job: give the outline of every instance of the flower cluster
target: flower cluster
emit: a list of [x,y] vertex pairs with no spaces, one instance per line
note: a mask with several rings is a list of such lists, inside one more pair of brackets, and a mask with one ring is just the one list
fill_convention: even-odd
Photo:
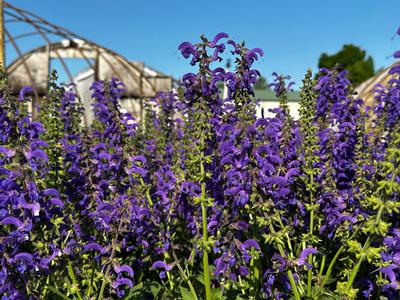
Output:
[[[400,133],[400,68],[396,65],[390,72],[392,77],[386,85],[376,87],[376,107],[367,107],[354,93],[345,71],[338,69],[321,69],[314,80],[310,70],[305,76],[300,94],[300,119],[291,118],[288,102],[289,76],[274,74],[275,80],[271,85],[281,104],[266,117],[256,117],[257,103],[253,87],[261,74],[253,67],[264,54],[260,48],[248,49],[244,42],[232,41],[226,33],[219,33],[212,40],[202,36],[198,43],[184,42],[177,48],[196,70],[183,76],[177,90],[160,93],[145,101],[143,121],[121,111],[119,102],[124,92],[124,84],[115,78],[95,82],[91,87],[95,121],[87,128],[82,123],[82,104],[71,86],[57,86],[55,73],[49,83],[49,91],[42,103],[40,123],[24,112],[32,87],[24,87],[16,98],[8,91],[6,75],[0,75],[0,294],[3,299],[223,299],[398,299],[400,274]],[[222,57],[229,56],[235,64],[232,72],[221,68]]]

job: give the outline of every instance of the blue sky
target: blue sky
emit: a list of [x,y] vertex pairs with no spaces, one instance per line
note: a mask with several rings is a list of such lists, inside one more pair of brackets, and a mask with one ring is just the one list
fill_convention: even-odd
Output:
[[264,56],[256,66],[270,82],[272,71],[290,75],[298,85],[309,66],[316,72],[318,59],[322,52],[333,53],[337,51],[347,42],[363,47],[374,60],[376,69],[387,66],[394,61],[389,56],[396,50],[400,49],[400,38],[391,39],[400,25],[400,0],[342,0],[320,1],[314,0],[294,1],[276,1],[262,0],[244,1],[232,0],[228,1],[208,0],[191,1],[171,0],[63,0],[8,0],[11,4],[38,14],[46,19],[118,52],[130,59],[143,61],[147,64],[177,78],[186,72],[194,70],[180,55],[176,47],[183,41],[196,42],[201,33],[211,37],[222,30],[238,41],[245,40],[248,47],[261,47],[264,51]]

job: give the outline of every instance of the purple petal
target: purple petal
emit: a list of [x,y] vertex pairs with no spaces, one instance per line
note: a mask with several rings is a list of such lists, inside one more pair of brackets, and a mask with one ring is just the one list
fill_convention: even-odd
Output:
[[259,245],[256,240],[252,239],[248,239],[250,240],[247,240],[240,245],[240,247],[242,250],[246,250],[246,249],[251,247],[259,251],[260,251],[260,249]]
[[217,226],[218,222],[214,220],[214,221],[209,222],[208,227],[207,225],[207,230],[209,230],[209,231],[213,229],[213,228]]
[[309,247],[307,248],[305,248],[301,253],[297,262],[300,265],[304,265],[305,261],[305,260],[309,255],[318,253],[318,250],[314,249],[316,248]]
[[52,188],[48,188],[48,189],[43,190],[43,195],[48,196],[54,197],[56,198],[60,198],[60,194],[57,189]]
[[393,270],[397,269],[400,267],[392,264],[386,267],[381,268],[380,271],[381,272],[386,275],[389,279],[391,283],[390,282],[390,287],[397,289],[398,285],[396,278],[396,275],[394,271]]
[[13,217],[8,217],[4,218],[1,222],[3,225],[14,225],[19,228],[24,224],[17,218]]
[[58,207],[63,208],[64,206],[64,205],[63,201],[58,198],[51,198],[50,201],[53,205],[60,206]]
[[223,32],[221,32],[217,34],[211,42],[210,45],[213,47],[217,44],[220,39],[224,38],[228,38],[229,36],[229,35]]
[[20,205],[22,208],[32,210],[34,216],[38,216],[40,211],[40,204],[38,203],[27,203],[24,199],[22,200]]
[[95,250],[101,252],[103,252],[105,250],[102,246],[97,243],[93,242],[89,243],[84,246],[84,251],[87,252],[85,251]]
[[33,92],[33,90],[32,86],[27,86],[23,87],[20,91],[19,98],[18,100],[22,102],[23,101],[25,100],[25,96],[28,92],[29,93]]
[[114,267],[116,273],[126,272],[130,275],[129,276],[133,278],[134,277],[134,273],[133,269],[129,266],[127,265],[124,265],[120,266]]
[[14,261],[23,261],[29,265],[32,265],[34,260],[32,255],[28,253],[24,252],[21,252],[14,256]]
[[241,276],[246,276],[250,273],[249,272],[248,268],[244,266],[240,266],[239,268],[239,272]]
[[162,261],[157,261],[152,265],[151,269],[164,269],[168,271],[172,269],[172,266],[169,265]]
[[6,158],[10,158],[14,156],[15,155],[15,151],[4,147],[2,146],[0,146],[0,153],[3,153]]

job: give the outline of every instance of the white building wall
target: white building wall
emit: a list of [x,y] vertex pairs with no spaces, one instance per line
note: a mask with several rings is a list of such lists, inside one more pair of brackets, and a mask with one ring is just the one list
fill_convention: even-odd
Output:
[[[263,107],[264,110],[264,117],[272,117],[274,113],[269,112],[269,109],[271,109],[279,107],[279,101],[267,101],[263,100],[265,101],[259,101],[259,105],[257,109],[257,117],[262,117],[261,113]],[[295,119],[299,119],[299,106],[300,108],[299,102],[295,101],[289,101],[288,104],[290,111],[291,116]]]

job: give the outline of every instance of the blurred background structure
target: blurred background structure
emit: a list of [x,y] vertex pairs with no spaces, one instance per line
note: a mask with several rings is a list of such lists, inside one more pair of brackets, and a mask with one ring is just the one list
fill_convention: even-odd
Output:
[[373,76],[362,83],[356,88],[356,92],[357,92],[359,97],[364,100],[365,105],[373,106],[375,100],[374,97],[375,93],[374,92],[376,85],[380,84],[385,86],[391,77],[392,76],[388,73],[391,68],[398,64],[398,61],[390,66],[384,69],[380,70]]
[[[1,7],[1,24],[3,32],[3,46],[0,52],[1,61],[6,68],[12,90],[16,93],[24,86],[33,86],[33,92],[30,110],[34,118],[40,110],[40,100],[48,91],[48,79],[52,69],[57,69],[62,80],[66,83],[74,83],[75,92],[79,95],[86,109],[85,124],[90,123],[92,116],[90,112],[90,94],[89,87],[94,80],[103,80],[117,77],[125,83],[126,91],[121,101],[121,105],[123,109],[132,113],[140,119],[143,113],[143,99],[153,96],[159,91],[168,90],[172,88],[174,82],[173,78],[147,66],[142,62],[129,60],[116,52],[78,35],[66,29],[52,23],[32,13],[16,7],[4,1],[0,1]],[[35,39],[36,47],[26,50],[26,45],[32,46],[32,41],[26,42],[31,38]]]
[[[121,103],[123,110],[131,113],[140,119],[143,115],[143,99],[153,96],[158,92],[172,89],[178,83],[174,79],[138,60],[130,60],[119,53],[48,21],[41,17],[26,10],[14,6],[7,2],[0,0],[0,56],[0,64],[4,65],[9,77],[12,90],[17,94],[23,86],[33,86],[32,100],[29,110],[35,118],[40,110],[40,101],[47,92],[48,88],[48,79],[52,69],[56,69],[59,75],[59,82],[74,83],[75,92],[79,95],[85,108],[84,124],[90,124],[92,117],[90,106],[91,100],[89,88],[93,80],[100,80],[109,79],[114,76],[119,78],[126,84],[126,92],[123,96]],[[375,72],[374,62],[372,58],[365,50],[352,44],[345,44],[337,53],[321,53],[317,66],[331,68],[338,64],[349,70],[349,77],[355,86],[360,98],[364,99],[368,105],[373,105],[373,91],[376,83],[385,83],[389,77],[387,72],[390,67]],[[268,87],[267,79],[262,77],[255,87],[255,95],[260,105],[257,115],[261,116],[261,107],[265,116],[269,116],[268,109],[279,106],[279,101],[273,92]],[[298,118],[299,96],[299,91],[293,91],[288,93],[288,103],[293,117]]]

